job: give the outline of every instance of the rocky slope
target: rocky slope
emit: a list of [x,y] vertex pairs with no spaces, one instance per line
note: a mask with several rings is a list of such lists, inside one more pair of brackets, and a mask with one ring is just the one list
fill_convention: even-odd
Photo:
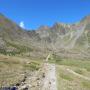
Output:
[[34,53],[39,53],[38,56],[41,55],[42,55],[48,52],[51,52],[58,55],[66,57],[68,56],[69,57],[73,56],[74,57],[78,56],[79,57],[84,56],[88,57],[89,56],[90,48],[90,16],[88,16],[84,18],[79,22],[74,24],[70,24],[56,23],[51,27],[46,26],[42,26],[36,30],[35,31],[29,30],[31,31],[24,30],[16,24],[4,16],[5,15],[0,14],[0,51],[1,53],[14,52],[20,53],[21,52],[30,52],[30,55],[32,55],[32,51]]

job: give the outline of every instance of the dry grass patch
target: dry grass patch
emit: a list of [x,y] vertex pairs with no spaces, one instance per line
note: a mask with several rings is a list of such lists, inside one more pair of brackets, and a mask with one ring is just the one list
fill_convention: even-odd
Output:
[[[10,86],[14,85],[22,80],[26,74],[39,69],[40,68],[40,64],[34,61],[34,62],[29,60],[25,60],[23,57],[23,59],[21,58],[8,56],[0,55],[0,87],[3,86]],[[27,63],[27,61],[29,62],[31,63]]]
[[77,67],[73,67],[64,65],[57,65],[56,69],[57,71],[56,70],[57,76],[57,82],[58,86],[57,84],[58,90],[90,90],[90,81],[86,80],[75,75],[67,71],[69,70],[67,70],[68,68],[75,71],[76,69],[76,72],[82,75],[87,72],[83,72],[85,71]]
[[90,90],[90,81],[83,81],[82,83],[83,87],[87,88],[87,90]]

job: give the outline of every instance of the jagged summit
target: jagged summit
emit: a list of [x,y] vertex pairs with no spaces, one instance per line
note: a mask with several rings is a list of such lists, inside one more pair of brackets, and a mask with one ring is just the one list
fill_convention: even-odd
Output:
[[43,26],[45,25],[41,26],[37,29],[40,30],[44,30],[42,29],[46,30],[50,28],[49,26]]

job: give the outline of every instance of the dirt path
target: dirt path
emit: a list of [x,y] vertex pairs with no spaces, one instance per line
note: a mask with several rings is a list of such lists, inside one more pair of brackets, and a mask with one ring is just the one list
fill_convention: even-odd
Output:
[[56,79],[56,73],[55,64],[50,64],[46,63],[44,64],[45,70],[45,77],[43,83],[44,81],[43,85],[42,90],[57,90]]
[[90,82],[90,78],[87,77],[77,73],[70,69],[68,69],[66,70],[73,74],[77,76],[86,80],[89,80]]
[[22,82],[24,83],[19,86],[19,90],[57,90],[56,79],[56,68],[55,64],[50,64],[48,63],[48,59],[49,59],[51,55],[49,54],[46,58],[45,62],[43,64],[41,69],[35,73],[31,74],[33,75],[28,75],[24,82]]
[[49,54],[46,59],[46,63],[44,63],[44,69],[45,77],[43,81],[44,82],[43,85],[42,90],[57,90],[56,79],[56,69],[55,64],[50,64],[49,65],[48,60],[50,56],[50,54]]

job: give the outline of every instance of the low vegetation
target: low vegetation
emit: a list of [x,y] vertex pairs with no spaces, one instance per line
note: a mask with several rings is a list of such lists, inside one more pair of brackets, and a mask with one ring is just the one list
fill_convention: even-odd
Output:
[[49,62],[52,63],[56,62],[54,63],[56,63],[56,68],[57,72],[56,70],[57,75],[58,89],[59,90],[90,90],[90,80],[86,80],[83,78],[77,77],[79,76],[72,74],[74,73],[70,73],[67,69],[71,69],[72,70],[76,73],[85,77],[90,78],[90,60],[81,60],[67,59],[62,59],[58,57],[59,58],[54,58],[51,60],[50,58]]
[[30,52],[34,50],[29,47],[16,44],[12,43],[6,41],[7,48],[9,48],[9,47],[14,49],[8,49],[8,50],[4,48],[1,49],[0,47],[0,53],[6,55],[13,56],[18,55],[22,55],[24,53]]
[[40,64],[35,62],[30,62],[29,64],[25,64],[24,67],[26,69],[28,69],[32,71],[37,70],[39,70],[40,66]]
[[64,73],[62,69],[59,68],[58,71],[60,71],[59,75],[60,77],[61,78],[65,80],[72,81],[73,80],[72,76],[68,73],[66,72]]
[[88,81],[83,81],[82,83],[83,87],[87,88],[89,90],[90,88],[90,82]]
[[[75,67],[84,68],[88,71],[90,71],[90,60],[85,59],[87,60],[82,60],[78,59],[80,60],[76,59],[78,60],[68,58],[66,59],[62,58],[58,56],[54,56],[56,55],[52,56],[54,58],[50,58],[49,61],[51,63],[55,63],[59,65],[64,65],[73,67],[74,66]],[[81,72],[80,69],[79,72]],[[77,70],[77,72],[78,72],[78,71]]]
[[30,60],[26,59],[28,60],[24,61],[26,60],[21,58],[9,56],[0,55],[0,87],[5,86],[12,86],[23,80],[23,79],[27,73],[32,73],[33,70],[33,72],[39,69],[40,68],[40,64],[37,62]]

